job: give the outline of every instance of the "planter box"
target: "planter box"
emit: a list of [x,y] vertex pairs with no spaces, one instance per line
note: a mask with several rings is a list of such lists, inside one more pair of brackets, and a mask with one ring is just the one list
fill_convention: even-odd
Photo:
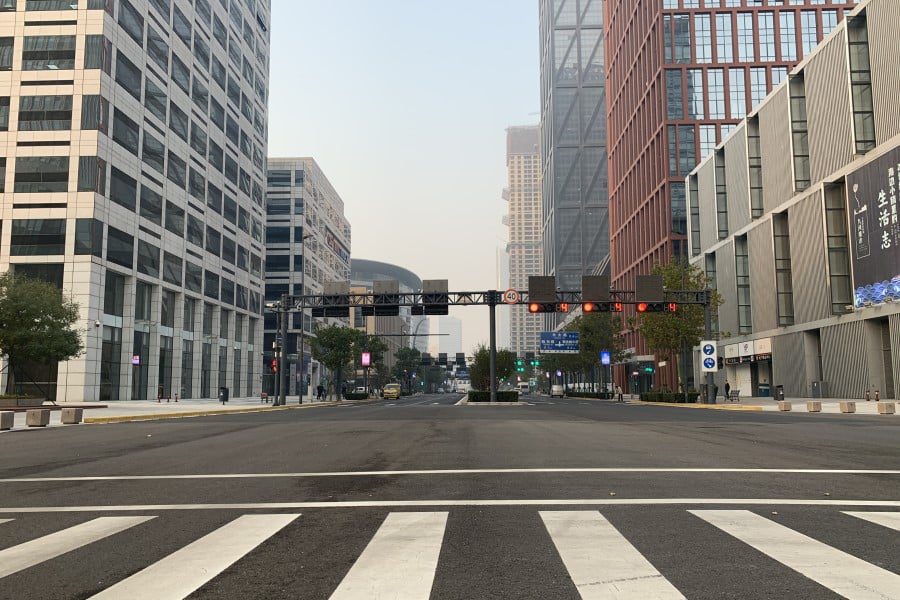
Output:
[[841,413],[856,413],[856,401],[841,401],[839,404]]
[[877,404],[878,410],[878,414],[895,414],[895,402],[878,402]]
[[45,400],[44,398],[32,398],[0,398],[0,408],[33,408],[42,406]]

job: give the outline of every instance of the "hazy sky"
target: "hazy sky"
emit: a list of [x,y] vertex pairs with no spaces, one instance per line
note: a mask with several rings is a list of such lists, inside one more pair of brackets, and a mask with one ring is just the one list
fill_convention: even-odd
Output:
[[[507,208],[500,195],[505,183],[505,127],[539,122],[538,8],[536,0],[273,0],[269,141],[269,156],[313,156],[343,199],[352,230],[352,257],[380,260],[404,266],[425,279],[449,278],[451,290],[482,290],[496,287],[496,249],[504,244],[507,235],[500,221]],[[488,339],[486,308],[451,309],[451,313],[463,320],[463,350]]]

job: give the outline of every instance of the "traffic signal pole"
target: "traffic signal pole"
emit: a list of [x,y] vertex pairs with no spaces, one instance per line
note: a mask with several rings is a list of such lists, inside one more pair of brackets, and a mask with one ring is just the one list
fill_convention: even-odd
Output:
[[286,350],[288,330],[288,319],[289,313],[287,309],[287,304],[288,300],[287,295],[283,295],[281,301],[280,310],[281,314],[280,327],[281,347],[279,369],[277,376],[279,381],[279,394],[278,403],[283,406],[286,405],[287,371]]
[[494,291],[490,291],[487,295],[489,310],[490,347],[489,356],[490,394],[490,402],[497,402],[496,356],[496,308],[498,292]]
[[[709,340],[713,339],[712,337],[711,290],[705,290],[704,307],[705,331],[705,339]],[[714,389],[714,374],[710,372],[705,373],[707,395],[706,402],[709,404],[716,404],[716,397]]]

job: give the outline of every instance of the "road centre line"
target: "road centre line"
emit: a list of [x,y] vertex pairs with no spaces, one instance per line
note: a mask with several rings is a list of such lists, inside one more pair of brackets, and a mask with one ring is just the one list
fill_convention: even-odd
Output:
[[629,506],[711,505],[776,506],[843,506],[900,508],[900,500],[857,500],[762,498],[602,498],[598,499],[486,499],[420,500],[276,502],[245,503],[195,504],[118,505],[22,507],[0,507],[0,514],[108,512],[207,510],[254,510],[352,508],[410,508],[443,506],[454,507],[485,506]]
[[0,483],[39,483],[52,482],[158,480],[223,479],[304,478],[323,477],[361,477],[424,475],[516,474],[616,473],[729,473],[754,474],[863,475],[900,475],[900,470],[892,469],[786,469],[764,468],[660,468],[601,467],[597,468],[506,468],[368,471],[265,473],[184,474],[160,475],[133,475],[1,478]]

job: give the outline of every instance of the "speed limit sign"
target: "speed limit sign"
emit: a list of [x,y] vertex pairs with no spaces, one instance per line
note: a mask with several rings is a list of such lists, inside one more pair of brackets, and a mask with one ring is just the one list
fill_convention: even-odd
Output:
[[503,299],[506,304],[512,305],[516,304],[520,301],[521,297],[518,291],[512,288],[505,291],[503,295]]

